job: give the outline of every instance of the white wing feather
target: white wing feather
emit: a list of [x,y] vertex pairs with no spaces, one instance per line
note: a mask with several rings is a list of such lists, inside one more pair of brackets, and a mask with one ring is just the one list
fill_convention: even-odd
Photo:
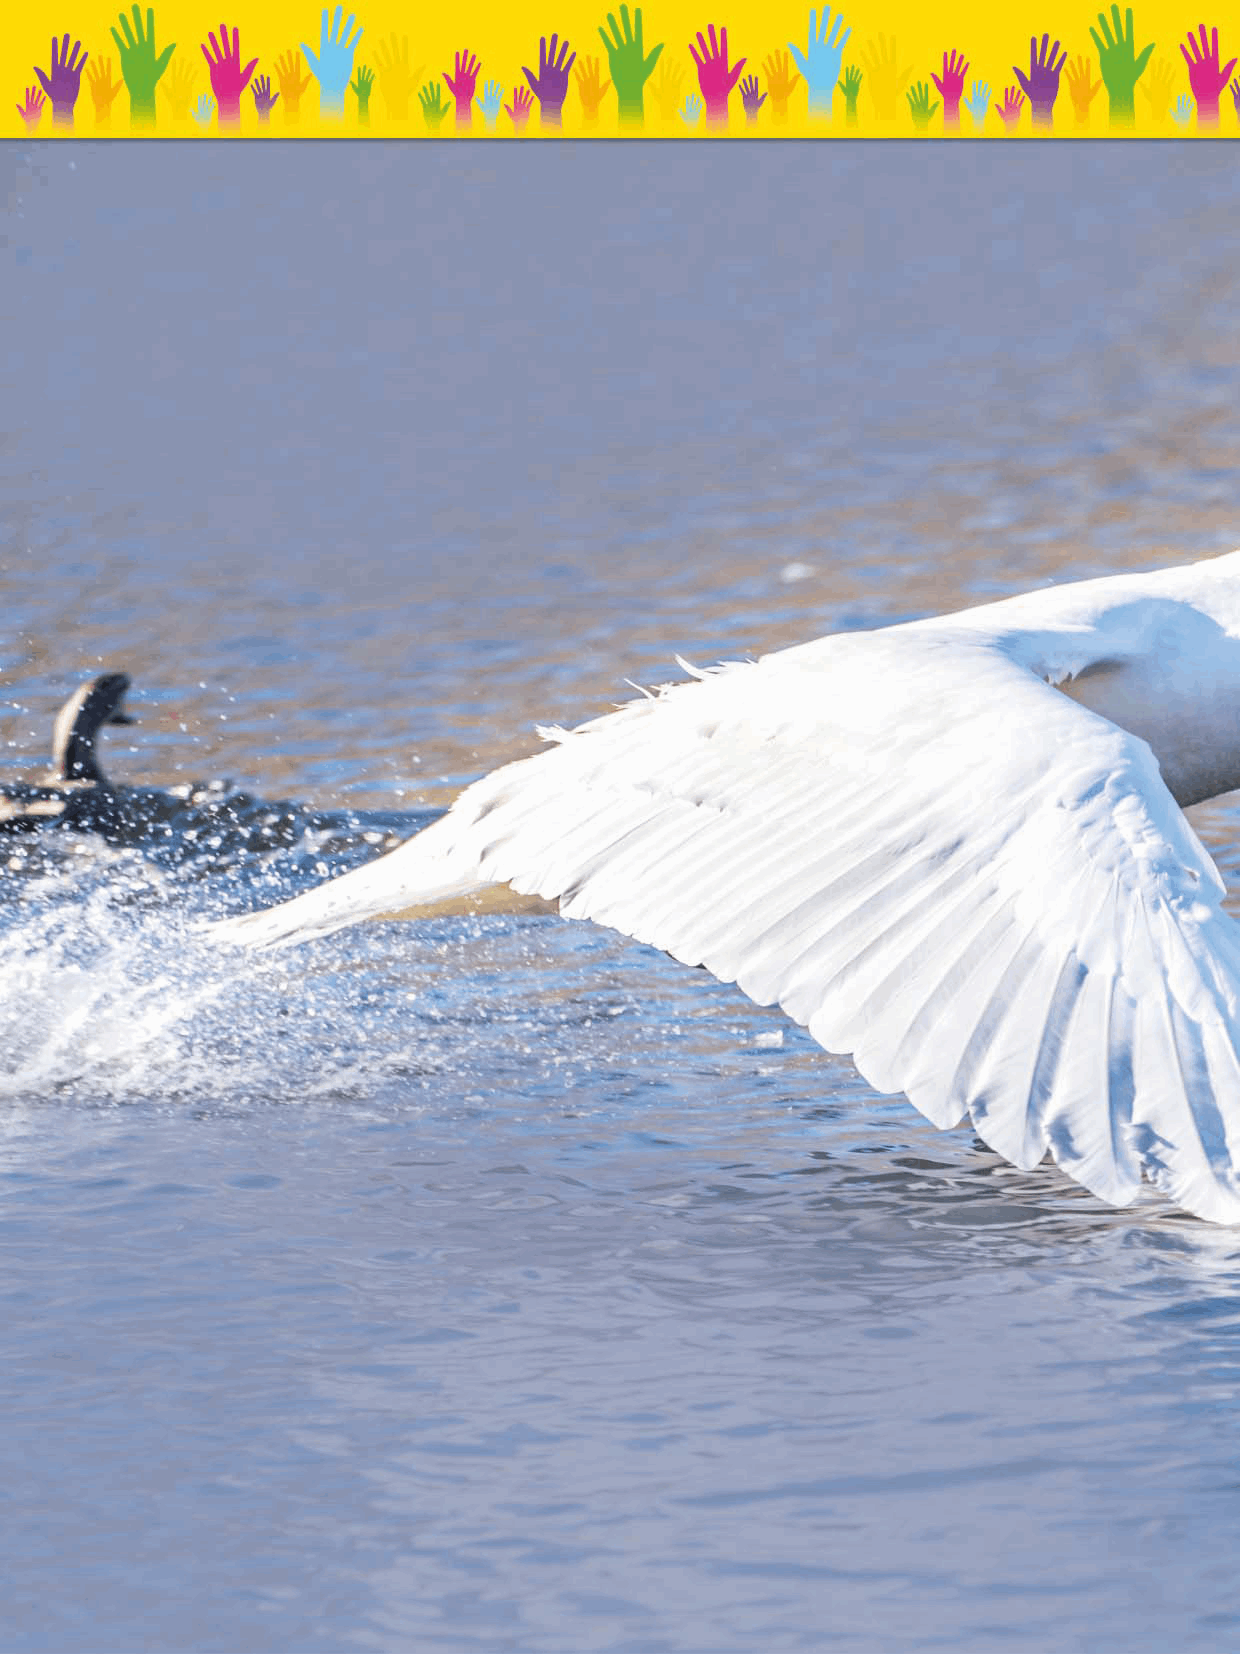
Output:
[[778,1003],[828,1050],[849,1053],[879,1091],[902,1091],[940,1127],[970,1116],[986,1143],[1021,1168],[1051,1154],[1077,1181],[1116,1205],[1135,1199],[1143,1173],[1190,1212],[1240,1222],[1240,931],[1222,909],[1219,874],[1164,784],[1149,746],[1056,691],[989,638],[942,628],[839,637],[703,676],[554,738],[552,749],[499,770],[467,789],[442,821],[383,859],[279,908],[219,927],[231,939],[271,944],[497,882],[560,901],[563,914],[612,926],[737,985],[758,1004]]

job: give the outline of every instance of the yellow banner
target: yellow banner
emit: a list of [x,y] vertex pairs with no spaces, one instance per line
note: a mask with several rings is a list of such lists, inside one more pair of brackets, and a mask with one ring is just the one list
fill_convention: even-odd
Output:
[[1025,15],[967,0],[941,10],[905,1],[833,11],[786,9],[743,0],[706,19],[701,8],[672,3],[639,8],[562,2],[541,6],[485,3],[411,19],[405,5],[379,0],[353,12],[268,0],[215,17],[197,0],[171,0],[121,11],[95,0],[38,1],[6,25],[5,137],[215,137],[731,138],[1233,136],[1238,125],[1240,26],[1206,27],[1174,0],[1122,11],[1032,6]]

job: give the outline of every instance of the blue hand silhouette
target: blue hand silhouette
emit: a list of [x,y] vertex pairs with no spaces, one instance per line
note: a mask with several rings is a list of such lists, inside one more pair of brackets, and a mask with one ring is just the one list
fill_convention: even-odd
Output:
[[196,124],[203,128],[209,128],[216,109],[215,99],[208,94],[201,94],[196,104],[191,109],[192,116]]
[[322,11],[320,46],[318,57],[303,42],[300,48],[320,87],[320,115],[343,116],[345,92],[351,80],[354,52],[363,32],[360,27],[352,39],[348,38],[354,24],[354,15],[350,14],[342,30],[340,26],[342,6],[338,4],[330,30],[327,9]]
[[809,114],[829,117],[832,109],[832,94],[840,75],[843,52],[851,34],[851,28],[841,35],[844,19],[837,13],[834,27],[830,28],[830,9],[824,8],[820,27],[816,10],[810,10],[807,51],[803,53],[789,41],[789,48],[807,84]]
[[1171,111],[1173,120],[1181,127],[1188,127],[1191,123],[1195,107],[1193,98],[1186,94],[1181,94]]
[[681,119],[692,127],[698,123],[703,109],[703,102],[700,96],[693,94],[687,97],[681,111]]
[[483,97],[475,99],[488,127],[494,128],[503,105],[504,88],[498,81],[489,80],[484,83]]
[[971,114],[975,130],[979,131],[983,129],[989,104],[990,88],[988,84],[975,79],[970,99],[964,104]]

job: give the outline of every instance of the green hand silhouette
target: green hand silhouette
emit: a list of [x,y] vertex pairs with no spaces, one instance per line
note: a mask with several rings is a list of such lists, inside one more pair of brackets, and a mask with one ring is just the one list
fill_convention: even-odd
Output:
[[130,94],[131,108],[131,125],[155,124],[156,116],[155,89],[175,50],[175,44],[167,46],[162,54],[156,55],[153,9],[148,8],[146,30],[144,35],[139,5],[132,6],[133,28],[123,11],[118,18],[124,39],[114,26],[111,31],[119,51],[122,76]]
[[623,31],[612,12],[608,14],[607,21],[611,31],[611,36],[600,26],[599,33],[608,54],[611,75],[617,94],[621,123],[640,123],[644,118],[644,85],[654,69],[663,49],[662,43],[655,46],[647,58],[644,54],[642,16],[641,8],[637,8],[631,24],[628,5],[621,5],[620,12]]
[[432,131],[437,131],[452,106],[444,100],[442,87],[436,82],[427,82],[421,89],[418,94],[426,126]]
[[1132,8],[1128,8],[1125,14],[1125,28],[1121,28],[1119,4],[1113,4],[1111,11],[1112,25],[1101,11],[1097,17],[1102,34],[1091,27],[1090,32],[1098,50],[1100,71],[1110,99],[1110,121],[1112,126],[1128,126],[1135,122],[1134,95],[1136,83],[1144,71],[1154,48],[1154,43],[1149,44],[1137,56],[1134,45]]
[[843,77],[837,84],[840,91],[844,94],[846,122],[850,126],[858,124],[858,98],[863,79],[861,70],[854,65],[845,66]]
[[930,122],[939,105],[937,100],[931,103],[929,85],[924,82],[917,82],[906,93],[915,130],[922,132],[928,130]]
[[369,102],[375,79],[375,72],[366,66],[359,66],[354,79],[350,84],[350,88],[356,95],[358,102],[358,118],[361,125],[369,125]]

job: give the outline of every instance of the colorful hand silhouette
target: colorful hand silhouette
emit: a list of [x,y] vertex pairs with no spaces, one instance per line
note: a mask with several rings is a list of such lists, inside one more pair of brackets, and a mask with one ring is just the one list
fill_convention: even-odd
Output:
[[106,127],[110,125],[111,106],[124,84],[123,79],[112,82],[112,63],[110,58],[94,59],[87,68],[87,79],[94,107],[96,127]]
[[375,80],[374,71],[367,66],[359,66],[350,87],[358,100],[358,123],[363,126],[369,126],[369,103]]
[[876,114],[880,120],[890,123],[897,119],[900,95],[905,92],[912,75],[911,68],[903,70],[898,69],[897,41],[880,34],[875,42],[863,49],[861,55],[869,78],[870,90]]
[[705,106],[707,124],[716,127],[726,126],[728,115],[728,99],[738,80],[746,59],[742,58],[729,68],[728,57],[727,30],[722,28],[717,41],[715,27],[712,23],[709,27],[709,48],[701,31],[697,36],[697,50],[691,42],[689,49],[697,67],[699,86]]
[[915,130],[923,133],[928,130],[932,117],[939,106],[938,99],[931,103],[929,85],[924,82],[916,82],[907,92],[908,103]]
[[858,121],[858,100],[863,78],[861,70],[856,65],[848,65],[845,70],[843,78],[838,84],[838,88],[845,96],[845,117],[847,126],[855,126]]
[[26,89],[25,104],[16,104],[17,110],[25,125],[27,134],[33,136],[38,126],[45,100],[45,96],[42,90],[35,85]]
[[990,91],[989,84],[975,78],[970,97],[965,104],[970,114],[975,133],[983,130],[989,105]]
[[689,126],[696,126],[702,114],[703,104],[701,97],[696,94],[691,94],[686,97],[683,107],[680,112],[682,120]]
[[1097,17],[1102,34],[1091,27],[1090,34],[1099,52],[1101,77],[1108,91],[1110,106],[1110,124],[1114,127],[1130,126],[1135,122],[1134,89],[1154,49],[1154,42],[1144,47],[1139,55],[1135,52],[1132,9],[1128,8],[1125,15],[1125,28],[1121,28],[1119,4],[1112,4],[1113,32],[1104,14],[1100,12]]
[[525,87],[517,87],[514,91],[513,104],[504,106],[512,121],[517,135],[522,137],[527,126],[534,99],[532,93]]
[[164,96],[175,120],[182,121],[187,117],[195,76],[189,61],[178,61],[170,65],[162,84]]
[[684,65],[664,58],[657,80],[651,87],[659,107],[660,120],[670,124],[676,118],[681,86],[685,76]]
[[606,93],[612,85],[611,79],[602,82],[600,58],[586,57],[578,64],[576,78],[584,125],[590,127],[597,125],[599,109]]
[[407,36],[400,37],[393,30],[388,42],[380,42],[375,53],[380,88],[390,121],[399,122],[408,120],[411,95],[421,81],[425,65],[410,69],[410,44]]
[[[610,34],[600,25],[599,32],[608,56],[610,73],[617,92],[621,125],[637,125],[644,121],[644,88],[663,51],[663,43],[657,44],[647,56],[644,51],[641,7],[637,8],[631,25],[628,5],[621,5],[619,26],[613,13],[606,15]],[[656,92],[664,119],[669,119],[668,98],[674,108],[676,90],[668,91],[668,71],[665,65],[661,90]],[[677,88],[683,76],[683,67],[673,72]]]
[[1019,123],[1020,113],[1024,100],[1024,94],[1016,87],[1009,87],[1006,92],[1003,104],[996,104],[995,107],[1004,125],[1004,136],[1009,137],[1015,134]]
[[352,73],[354,53],[364,31],[361,27],[351,35],[355,19],[352,13],[341,29],[342,5],[337,5],[332,24],[329,29],[328,10],[324,9],[321,16],[320,48],[317,56],[303,41],[300,48],[312,73],[319,82],[320,96],[320,117],[343,118],[345,92],[349,85]]
[[820,27],[815,9],[810,11],[807,48],[804,54],[790,41],[789,49],[808,87],[808,111],[811,116],[831,117],[832,95],[840,76],[843,52],[851,35],[851,28],[842,34],[843,18],[837,13],[834,25],[829,28],[830,8],[824,8]]
[[1075,125],[1078,130],[1086,128],[1089,123],[1089,106],[1103,85],[1102,79],[1092,83],[1092,60],[1079,54],[1076,62],[1067,69],[1068,88],[1075,115]]
[[270,112],[281,95],[278,91],[273,94],[271,88],[271,81],[269,75],[254,78],[251,88],[258,120],[260,125],[266,127],[270,125]]
[[209,129],[216,107],[215,99],[208,94],[203,93],[192,110],[192,116],[195,122],[200,128]]
[[230,44],[226,25],[221,24],[218,45],[215,32],[209,33],[210,51],[205,43],[201,48],[208,64],[212,89],[218,102],[220,130],[236,129],[240,124],[240,99],[249,82],[258,61],[255,57],[242,69],[240,60],[239,31],[235,26]]
[[1172,60],[1165,58],[1157,58],[1150,61],[1147,73],[1142,79],[1141,88],[1149,109],[1149,120],[1158,124],[1166,114],[1172,101],[1175,72]]
[[771,103],[771,117],[775,124],[785,124],[788,117],[788,107],[790,96],[802,78],[791,66],[791,58],[788,51],[770,53],[763,67],[767,80],[768,93]]
[[472,121],[472,104],[481,61],[466,49],[455,53],[454,60],[454,75],[449,75],[445,70],[443,77],[455,100],[455,119],[458,130],[470,128]]
[[570,54],[568,40],[558,43],[558,35],[552,34],[549,49],[546,37],[540,38],[539,69],[537,78],[529,67],[522,68],[531,91],[538,98],[540,109],[540,124],[545,127],[561,128],[563,105],[568,91],[571,69],[576,57],[575,51]]
[[437,131],[448,112],[450,106],[444,101],[442,88],[438,82],[428,82],[421,89],[418,94],[426,126],[432,131]]
[[53,36],[51,44],[51,67],[47,75],[36,66],[34,72],[42,89],[52,104],[52,124],[72,128],[74,109],[79,93],[81,74],[89,55],[83,52],[80,41],[74,41],[71,54],[69,48],[70,35],[66,33],[61,44]]
[[943,101],[944,131],[958,130],[960,122],[959,114],[965,79],[969,66],[962,54],[953,49],[950,54],[943,53],[942,76],[932,74],[931,78]]
[[1033,128],[1050,129],[1053,123],[1053,105],[1058,95],[1060,75],[1067,57],[1066,51],[1055,60],[1061,44],[1057,39],[1048,49],[1048,35],[1044,33],[1039,47],[1035,36],[1030,39],[1030,69],[1027,77],[1015,66],[1013,70],[1018,84],[1030,102]]
[[495,80],[488,80],[484,85],[483,96],[476,100],[488,130],[494,131],[503,105],[504,88],[501,83]]
[[301,95],[309,85],[312,76],[308,73],[301,79],[302,60],[299,51],[289,49],[278,58],[275,65],[279,86],[280,95],[284,104],[284,121],[286,125],[298,124]]
[[1194,109],[1194,100],[1188,94],[1181,94],[1172,110],[1172,117],[1176,124],[1183,128],[1187,128],[1191,122]]
[[748,125],[756,124],[760,107],[766,100],[767,94],[760,92],[757,75],[751,75],[739,82],[742,99],[742,104]]
[[1230,89],[1238,121],[1240,118],[1240,78],[1232,81]]
[[1190,86],[1196,100],[1199,130],[1217,129],[1220,116],[1220,95],[1229,82],[1238,60],[1234,57],[1221,69],[1217,27],[1212,30],[1208,45],[1205,24],[1200,27],[1200,46],[1190,31],[1186,47],[1183,43],[1180,48],[1188,67]]
[[139,6],[135,3],[132,8],[133,29],[123,11],[118,19],[123,36],[113,27],[111,32],[119,51],[121,72],[130,96],[131,126],[154,125],[156,121],[155,89],[175,50],[175,43],[156,54],[153,9],[148,8],[146,31],[143,30]]

